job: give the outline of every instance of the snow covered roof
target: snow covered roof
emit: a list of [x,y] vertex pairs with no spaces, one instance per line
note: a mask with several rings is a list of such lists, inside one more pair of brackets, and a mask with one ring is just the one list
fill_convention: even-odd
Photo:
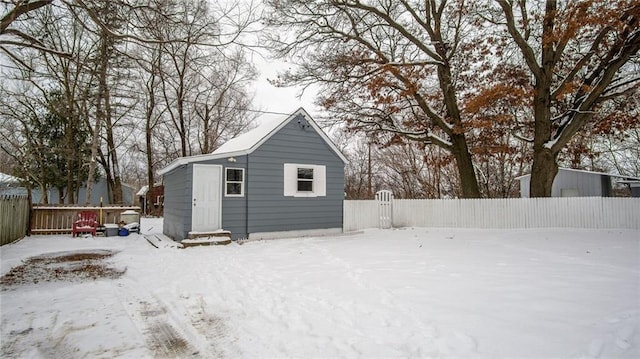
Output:
[[278,117],[267,120],[259,126],[245,133],[226,142],[211,154],[222,154],[238,152],[245,152],[249,151],[254,147],[256,147],[269,137],[271,133],[275,133],[281,124],[288,122],[289,121],[283,121],[283,117]]
[[636,187],[640,187],[640,179],[631,180],[629,179],[625,179],[623,180],[617,181],[617,183],[622,184],[627,184],[631,187],[636,188]]
[[145,196],[148,191],[149,187],[148,185],[143,185],[140,190],[136,193],[136,196]]
[[0,183],[19,183],[21,180],[18,178],[4,173],[0,172]]
[[226,142],[213,153],[179,158],[170,163],[168,166],[158,171],[158,175],[163,175],[180,166],[189,163],[217,159],[243,155],[250,154],[288,123],[299,115],[303,115],[309,124],[322,138],[333,151],[346,163],[347,159],[312,118],[302,107],[287,116],[278,117],[264,122],[259,126],[241,135]]

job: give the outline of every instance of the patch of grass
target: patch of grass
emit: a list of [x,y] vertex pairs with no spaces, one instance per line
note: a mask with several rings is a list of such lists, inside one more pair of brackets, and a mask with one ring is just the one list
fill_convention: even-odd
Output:
[[2,290],[6,290],[16,286],[46,282],[68,281],[73,282],[102,279],[116,279],[123,275],[127,269],[120,270],[112,267],[105,260],[117,253],[110,251],[95,251],[93,252],[70,252],[47,254],[29,258],[21,265],[14,267],[10,271],[0,278],[0,283]]

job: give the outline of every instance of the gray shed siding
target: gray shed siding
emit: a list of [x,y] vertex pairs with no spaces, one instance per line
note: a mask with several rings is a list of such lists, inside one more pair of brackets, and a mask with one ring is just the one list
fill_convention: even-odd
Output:
[[[234,157],[236,162],[230,163],[227,158],[197,162],[197,164],[208,164],[223,165],[221,183],[222,191],[221,195],[222,203],[222,229],[230,231],[234,240],[247,237],[246,228],[247,196],[249,192],[249,187],[247,184],[248,173],[246,164],[247,162],[247,155]],[[244,197],[227,197],[225,194],[225,177],[227,168],[239,168],[244,169],[245,182],[244,185]],[[192,167],[193,163],[188,165]]]
[[[249,190],[248,207],[249,233],[288,231],[333,228],[342,228],[344,188],[344,163],[313,128],[301,128],[294,118],[265,142],[249,156],[248,185]],[[293,163],[326,166],[326,197],[284,197],[284,163]]]
[[[225,188],[224,181],[227,168],[244,168],[244,197],[228,197],[222,191],[222,229],[230,231],[233,240],[247,238],[253,233],[332,229],[342,229],[344,188],[344,164],[341,158],[314,128],[309,126],[302,128],[296,116],[274,133],[252,152],[246,155],[234,156],[234,161],[229,161],[229,157],[210,159],[202,159],[187,163],[164,174],[165,196],[165,218],[163,232],[178,241],[187,238],[192,226],[192,210],[193,164],[202,164],[221,165],[223,169],[221,188]],[[316,197],[294,197],[284,196],[284,163],[308,165],[325,165],[326,196]]]
[[192,173],[192,165],[178,167],[178,168],[164,175],[164,183],[165,187],[164,196],[164,210],[163,233],[176,240],[181,240],[187,237],[191,226],[191,211]]
[[[573,171],[560,169],[553,183],[551,197],[562,197],[564,192],[565,196],[574,194],[581,197],[598,196],[608,197],[612,195],[611,186],[611,180],[609,176],[598,173],[591,173],[580,171]],[[521,197],[530,197],[529,189],[531,176],[527,175],[520,179],[520,185]]]
[[191,163],[174,170],[164,175],[165,192],[164,197],[164,204],[165,208],[163,232],[176,240],[186,239],[192,228],[192,205],[191,201],[193,186],[193,164],[223,165],[223,175],[221,185],[224,189],[225,168],[245,168],[245,197],[226,197],[224,191],[221,195],[222,201],[222,229],[230,231],[233,239],[246,238],[246,218],[247,194],[248,188],[246,179],[248,175],[246,169],[246,162],[247,156],[238,156],[235,163],[229,163],[228,159],[211,160]]
[[558,175],[554,181],[552,189],[552,197],[561,197],[564,190],[577,190],[580,197],[595,196],[603,196],[607,195],[603,191],[603,183],[601,178],[602,174],[591,174],[582,172],[566,171],[559,171]]

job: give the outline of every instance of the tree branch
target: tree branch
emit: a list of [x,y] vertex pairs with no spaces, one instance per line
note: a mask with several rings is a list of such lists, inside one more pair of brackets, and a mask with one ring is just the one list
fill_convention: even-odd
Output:
[[525,61],[535,77],[538,79],[542,77],[542,71],[536,59],[535,53],[520,32],[517,30],[513,10],[509,1],[505,0],[496,0],[502,9],[507,21],[506,25],[509,32],[519,48],[520,48]]
[[33,1],[23,0],[16,3],[15,7],[0,20],[0,34],[4,34],[8,27],[19,17],[29,12],[50,4],[54,1],[52,0],[45,0]]

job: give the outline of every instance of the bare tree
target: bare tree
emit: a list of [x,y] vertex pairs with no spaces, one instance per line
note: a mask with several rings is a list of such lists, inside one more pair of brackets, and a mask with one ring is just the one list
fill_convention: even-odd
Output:
[[280,84],[321,84],[321,103],[335,116],[357,130],[392,133],[390,140],[400,144],[406,141],[433,144],[449,152],[454,157],[463,197],[479,197],[480,193],[469,149],[467,127],[460,108],[459,91],[466,86],[458,82],[457,77],[466,70],[464,60],[468,45],[471,26],[467,20],[463,1],[379,1],[365,2],[348,0],[310,2],[298,0],[284,1],[268,1],[272,11],[267,23],[281,30],[280,35],[270,38],[278,57],[287,57],[299,66],[279,79]]
[[530,194],[535,197],[550,196],[553,182],[558,170],[558,155],[591,121],[608,117],[595,115],[601,113],[606,103],[620,96],[630,93],[637,94],[640,77],[635,61],[640,47],[640,4],[636,1],[617,0],[604,2],[591,0],[564,2],[549,0],[532,4],[525,1],[495,0],[500,10],[489,9],[487,19],[508,31],[508,43],[515,46],[529,74],[532,83],[530,112],[534,122],[532,142],[533,146],[533,158]]
[[379,181],[381,174],[379,170],[379,166],[377,146],[364,136],[345,131],[336,131],[334,137],[334,141],[339,147],[342,153],[346,155],[348,160],[345,166],[345,195],[347,199],[372,199],[377,191],[381,189],[382,184]]
[[55,54],[61,56],[68,56],[69,54],[46,46],[38,37],[31,34],[24,30],[24,26],[16,25],[24,21],[28,21],[37,10],[52,4],[54,0],[38,0],[32,1],[26,0],[0,1],[0,15],[3,15],[0,19],[0,53],[3,53],[11,59],[25,67],[28,67],[27,63],[12,49],[17,48],[33,48],[48,53]]
[[[185,156],[193,154],[210,152],[220,145],[221,140],[231,137],[246,129],[247,125],[251,119],[248,114],[250,98],[245,87],[255,78],[255,70],[247,62],[245,53],[237,46],[224,41],[226,31],[241,31],[242,27],[229,29],[225,27],[225,18],[229,16],[228,9],[211,9],[207,1],[201,0],[194,0],[174,5],[172,10],[181,16],[170,28],[158,23],[152,33],[159,38],[164,38],[171,34],[187,40],[180,42],[165,43],[160,46],[164,60],[159,73],[163,100],[174,133],[179,140],[178,155]],[[245,22],[249,22],[253,14],[247,14]],[[199,143],[199,148],[193,148],[195,143]]]
[[[23,61],[16,64],[29,63],[28,68],[14,68],[12,72],[16,76],[5,74],[11,81],[7,82],[7,100],[24,104],[23,109],[32,108],[30,115],[24,112],[6,116],[23,124],[23,130],[30,126],[26,121],[48,121],[48,124],[40,123],[39,127],[50,127],[52,132],[57,128],[55,136],[60,136],[54,143],[50,142],[46,151],[54,151],[64,159],[64,164],[49,164],[50,168],[65,168],[63,173],[58,174],[59,179],[55,181],[39,181],[44,185],[51,185],[55,182],[62,202],[77,203],[77,190],[86,178],[86,144],[82,139],[87,132],[86,122],[88,114],[87,105],[89,101],[92,76],[81,64],[90,58],[92,44],[90,37],[76,21],[65,16],[63,12],[53,7],[47,7],[31,14],[30,21],[30,30],[41,34],[39,42],[54,51],[41,52],[28,46],[14,51]],[[45,132],[38,130],[22,131],[25,141],[34,144],[36,140],[32,137]],[[43,160],[45,150],[30,147],[36,160]],[[18,85],[19,91],[9,91],[10,84]],[[69,56],[57,56],[63,52]],[[33,173],[30,178],[38,178]],[[42,115],[44,109],[48,114]],[[29,167],[23,163],[22,168]]]
[[188,107],[200,82],[200,73],[208,65],[209,55],[199,43],[215,43],[220,31],[216,22],[209,21],[209,8],[207,2],[202,0],[196,0],[179,4],[175,10],[181,14],[180,27],[165,27],[160,30],[163,37],[169,36],[169,34],[179,32],[187,41],[180,43],[167,43],[162,45],[162,51],[167,61],[160,72],[162,91],[169,116],[180,141],[180,156],[187,156],[192,154],[189,140],[192,121],[191,114]]
[[206,68],[204,73],[193,104],[193,112],[197,121],[196,128],[198,129],[197,140],[199,144],[199,152],[203,154],[212,152],[227,140],[234,137],[247,130],[255,117],[255,113],[250,112],[251,101],[247,89],[247,85],[256,78],[256,72],[252,65],[247,62],[244,52],[239,50],[217,61],[216,65]]

